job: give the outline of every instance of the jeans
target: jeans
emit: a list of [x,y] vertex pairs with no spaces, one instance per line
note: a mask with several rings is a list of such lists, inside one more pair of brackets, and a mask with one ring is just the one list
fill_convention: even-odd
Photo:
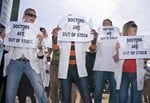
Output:
[[128,90],[130,87],[131,97],[131,101],[130,99],[131,103],[141,103],[142,99],[142,91],[139,91],[137,88],[137,78],[136,73],[123,73],[122,75],[121,88],[120,86],[119,97],[119,103],[127,103],[128,97]]
[[38,74],[31,68],[30,63],[29,61],[12,60],[11,60],[10,63],[7,68],[7,78],[6,93],[6,103],[15,103],[15,99],[17,92],[17,91],[19,84],[20,81],[23,73],[25,73],[30,81],[38,98],[39,103],[45,103],[44,90],[44,89],[40,75]]
[[77,68],[75,67],[71,67],[73,68],[69,68],[68,72],[68,76],[67,79],[62,79],[60,80],[61,84],[62,96],[62,103],[71,103],[71,93],[72,83],[74,82],[77,86],[81,95],[82,99],[83,99],[84,103],[91,103],[91,101],[88,85],[88,78],[86,77],[79,77],[77,70]]
[[110,85],[110,94],[109,103],[116,103],[117,101],[117,96],[116,85],[114,77],[114,73],[112,72],[98,71],[94,71],[94,87],[95,85],[94,94],[94,99],[95,103],[102,103],[102,99],[103,89],[105,81],[105,76],[108,76],[109,81]]
[[128,92],[128,98],[127,103],[131,103],[131,89],[129,87]]

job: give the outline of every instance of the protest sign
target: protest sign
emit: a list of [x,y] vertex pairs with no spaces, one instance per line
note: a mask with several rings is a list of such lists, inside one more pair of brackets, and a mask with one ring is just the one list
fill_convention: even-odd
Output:
[[99,35],[98,38],[98,42],[101,43],[106,44],[110,44],[115,43],[115,42],[118,38],[120,35],[120,33],[119,28],[111,26],[106,26],[108,27],[100,27],[98,30]]
[[19,47],[32,48],[36,48],[37,46],[36,47],[37,43],[37,31],[38,31],[35,26],[34,24],[22,22],[11,22],[10,27],[10,31],[6,36],[5,41],[4,39],[4,44],[8,46]]
[[149,39],[150,41],[150,36],[122,36],[124,37],[119,37],[120,48],[119,51],[119,58],[122,59],[131,59],[146,58],[150,58],[150,43]]
[[91,29],[87,22],[86,18],[85,17],[70,15],[69,15],[64,19],[61,29],[63,29],[59,32],[58,37],[58,41],[66,41],[70,42],[68,41],[83,42],[87,42],[92,40],[93,39],[93,35],[90,34]]

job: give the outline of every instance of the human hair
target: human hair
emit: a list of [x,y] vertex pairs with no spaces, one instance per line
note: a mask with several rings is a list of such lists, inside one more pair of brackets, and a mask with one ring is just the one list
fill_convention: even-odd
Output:
[[113,25],[113,24],[111,20],[109,19],[104,19],[103,22],[104,25],[104,22],[108,21],[111,25],[112,27]]
[[129,35],[128,32],[130,28],[131,27],[138,28],[138,27],[134,21],[129,21],[123,25],[122,35],[124,36],[128,36]]
[[40,31],[42,32],[42,30],[47,30],[43,27],[40,27]]
[[32,8],[27,8],[24,12],[23,18],[32,11],[32,12],[36,13],[36,10]]

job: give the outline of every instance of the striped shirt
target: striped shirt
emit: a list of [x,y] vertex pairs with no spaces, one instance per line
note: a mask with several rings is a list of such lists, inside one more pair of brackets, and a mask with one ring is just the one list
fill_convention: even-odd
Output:
[[52,37],[52,43],[53,41],[52,47],[53,51],[52,60],[51,64],[54,65],[58,65],[59,63],[60,52],[59,51],[59,45],[57,43],[57,38]]
[[[53,36],[52,42],[53,40],[53,45],[52,46],[54,53],[52,58],[52,62],[55,61],[58,63],[59,61],[59,55],[60,55],[58,51],[59,51],[59,45],[57,43],[57,38],[54,38]],[[76,66],[76,59],[75,46],[75,42],[71,42],[70,56],[69,61],[69,66]],[[91,52],[95,52],[96,46],[96,37],[95,39],[91,41],[91,46],[89,48]]]
[[69,66],[75,66],[76,64],[76,59],[75,46],[75,42],[71,42],[70,57],[69,62]]

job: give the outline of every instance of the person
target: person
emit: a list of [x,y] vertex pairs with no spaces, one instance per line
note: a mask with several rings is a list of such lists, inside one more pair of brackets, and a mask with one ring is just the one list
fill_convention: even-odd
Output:
[[4,50],[4,46],[3,43],[5,36],[5,27],[1,25],[0,30],[0,92],[1,90],[0,95],[0,103],[5,103],[5,94],[6,90],[5,92],[6,88],[6,77],[3,72],[4,72],[4,68],[5,54],[8,52]]
[[[144,69],[144,60],[142,59],[128,59],[120,60],[119,57],[119,52],[120,44],[121,43],[117,42],[116,47],[116,52],[113,58],[114,58],[115,62],[118,63],[118,68],[115,72],[115,78],[117,86],[116,87],[118,91],[119,89],[119,98],[118,102],[121,103],[127,103],[128,97],[128,91],[130,87],[131,95],[130,99],[131,98],[130,102],[133,103],[141,103],[142,101],[142,93],[144,82],[144,76],[146,71]],[[136,36],[137,34],[138,27],[134,21],[128,21],[128,22],[124,24],[123,29],[123,36]]]
[[[93,68],[95,61],[96,54],[96,50],[89,50],[89,48],[86,52],[86,67],[88,75],[88,80],[89,84],[88,85],[90,91],[90,95],[92,99],[93,98],[94,92],[94,79],[93,72]],[[80,99],[80,103],[83,103],[83,101],[81,97]],[[92,41],[90,42],[94,42],[96,41]]]
[[[52,52],[52,56],[50,68],[50,88],[49,92],[51,100],[52,103],[59,103],[59,101],[60,101],[62,97],[61,96],[61,91],[60,82],[58,78],[58,73],[59,59],[60,54],[59,50],[53,50]],[[71,103],[75,103],[77,96],[77,88],[75,84],[73,83],[72,87],[71,100],[72,98]]]
[[[0,27],[0,63],[1,63],[3,54],[3,43],[5,35],[5,31],[4,27],[5,29],[4,25],[3,27],[4,28]],[[1,64],[0,65],[1,67]]]
[[[113,53],[115,50],[115,43],[113,44],[106,44],[97,42],[96,44],[98,45],[93,46],[92,50],[93,49],[96,49],[97,53],[96,51],[96,57],[94,67],[93,69],[94,73],[94,99],[95,103],[102,103],[102,97],[104,85],[106,77],[107,75],[109,82],[110,86],[110,90],[109,103],[116,103],[117,97],[116,87],[115,82],[114,76],[115,62],[114,63],[112,56],[113,58]],[[103,24],[101,24],[105,27],[111,26],[113,25],[111,20],[109,19],[105,19],[104,21],[103,19]],[[102,34],[97,35],[99,36]],[[119,34],[118,35],[119,37]],[[107,52],[108,51],[110,52]]]
[[[88,85],[87,71],[85,65],[85,54],[89,44],[88,42],[86,43],[80,43],[72,41],[73,42],[57,42],[58,31],[62,30],[60,29],[62,28],[57,27],[55,28],[54,28],[52,32],[53,36],[53,49],[58,51],[59,49],[60,55],[59,68],[58,73],[58,77],[60,80],[61,84],[62,98],[61,102],[64,103],[71,103],[71,91],[72,83],[74,82],[77,86],[78,88],[84,103],[91,103],[91,100]],[[93,30],[92,29],[92,34],[96,35],[97,33]]]
[[45,88],[46,98],[47,96],[47,101],[50,101],[50,92],[49,94],[50,86],[50,71],[49,67],[50,69],[51,56],[50,58],[52,51],[52,38],[49,34],[48,36],[46,29],[43,27],[41,27],[40,30],[42,33],[41,37],[42,36],[43,49],[42,47],[41,55],[39,57],[38,55],[39,61],[40,73],[42,78],[43,84]]
[[148,64],[147,66],[145,66],[146,73],[144,79],[144,87],[143,91],[144,101],[145,103],[149,103],[150,101],[150,68]]
[[[40,74],[39,76],[40,71],[38,65],[38,61],[36,49],[19,47],[10,47],[9,51],[11,54],[11,59],[8,66],[7,67],[7,78],[6,95],[6,103],[15,103],[15,99],[19,83],[19,82],[21,78],[23,73],[25,73],[29,79],[31,84],[33,87],[37,97],[38,97],[38,102],[41,103],[45,103],[44,90],[43,84],[41,78]],[[37,18],[35,9],[29,8],[28,8],[24,11],[23,20],[24,20],[23,22],[34,24],[34,23],[36,19]],[[37,34],[37,38],[35,38],[38,42],[37,49],[41,49],[42,47],[41,41],[42,42],[41,36],[38,35],[38,32]],[[36,35],[36,32],[35,34],[32,35]]]
[[[5,35],[5,31],[7,30],[5,30],[8,25],[9,20],[10,22],[11,11],[13,3],[13,0],[1,0],[2,3],[0,9],[0,35],[1,39],[4,39]],[[5,59],[5,54],[7,54],[7,52],[3,47],[2,59],[0,56],[1,61],[0,59],[0,91],[1,89],[0,103],[5,103],[5,99],[6,87],[6,80],[7,78],[5,74],[4,75],[5,64],[4,66],[5,62],[6,57]]]
[[[59,103],[60,97],[60,88],[59,83],[60,85],[58,78],[58,72],[59,58],[60,54],[59,51],[55,50],[52,50],[52,57],[50,67],[50,88],[49,92],[51,101],[53,103]],[[53,42],[54,42],[53,38],[52,41]]]
[[104,19],[102,25],[102,26],[106,26],[104,27],[109,26],[113,26],[113,24],[111,20],[109,19]]

